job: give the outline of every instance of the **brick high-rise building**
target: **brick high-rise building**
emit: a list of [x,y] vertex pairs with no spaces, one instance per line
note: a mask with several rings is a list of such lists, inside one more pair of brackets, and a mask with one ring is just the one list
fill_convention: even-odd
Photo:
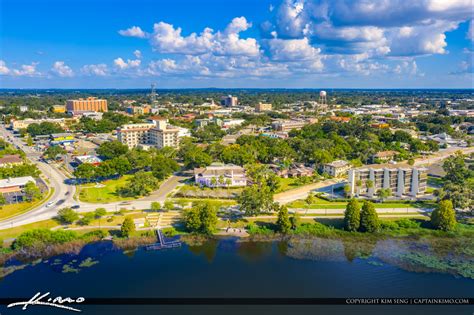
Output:
[[101,99],[94,97],[89,97],[85,99],[80,98],[76,100],[68,100],[66,104],[66,108],[68,112],[78,113],[85,112],[107,112],[107,100]]

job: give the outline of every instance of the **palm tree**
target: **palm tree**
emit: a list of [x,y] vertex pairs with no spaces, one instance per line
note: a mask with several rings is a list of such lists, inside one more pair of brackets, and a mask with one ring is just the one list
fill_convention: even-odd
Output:
[[211,180],[211,185],[214,189],[217,185],[217,181],[216,177],[212,177]]
[[225,185],[227,186],[228,189],[232,184],[232,180],[229,178],[228,177],[225,181]]
[[362,184],[362,180],[358,179],[357,181],[356,179],[357,194],[358,198],[360,194],[360,189],[361,189],[363,182]]

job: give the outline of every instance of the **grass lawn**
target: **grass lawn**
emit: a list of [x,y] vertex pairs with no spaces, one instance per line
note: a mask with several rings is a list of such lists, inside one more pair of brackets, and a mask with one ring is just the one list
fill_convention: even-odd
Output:
[[[287,205],[290,208],[296,208],[319,209],[345,209],[347,202],[333,202],[322,199],[316,197],[316,203],[309,205],[303,200],[299,200],[292,202]],[[432,204],[410,203],[385,202],[387,203],[375,203],[375,208],[405,208],[414,207],[416,208],[426,206],[433,206]]]
[[46,220],[37,222],[8,229],[2,230],[0,230],[0,239],[4,240],[9,238],[13,238],[26,231],[39,228],[46,228],[50,229],[51,228],[59,225],[59,223],[52,219],[48,219],[50,220]]
[[229,206],[237,204],[238,203],[234,200],[222,199],[208,199],[188,198],[172,198],[168,200],[170,200],[175,203],[183,203],[202,202],[206,202],[217,207],[225,206]]
[[278,188],[277,193],[293,189],[303,185],[298,184],[296,178],[282,178],[280,177],[279,179],[280,187]]
[[96,183],[90,183],[79,186],[79,200],[84,202],[95,203],[109,203],[118,201],[131,200],[136,199],[132,197],[122,197],[117,194],[116,191],[119,188],[126,186],[127,182],[133,175],[125,175],[120,178],[104,181],[98,184],[101,186],[104,185],[104,187],[96,187]]

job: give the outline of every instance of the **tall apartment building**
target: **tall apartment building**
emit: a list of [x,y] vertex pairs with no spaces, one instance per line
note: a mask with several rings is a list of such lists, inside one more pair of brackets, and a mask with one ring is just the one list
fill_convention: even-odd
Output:
[[[399,197],[408,196],[415,197],[425,192],[427,183],[427,168],[408,166],[379,167],[368,167],[353,169],[349,170],[348,178],[349,177],[350,196],[359,195],[371,198],[375,196],[378,190],[383,189],[390,189],[393,196]],[[373,183],[372,187],[368,187],[367,183],[369,180]]]
[[227,96],[222,98],[221,103],[223,106],[230,107],[237,106],[238,104],[238,98],[231,95],[229,95]]
[[167,146],[172,147],[178,147],[179,143],[179,129],[168,125],[166,120],[159,120],[154,123],[128,124],[117,129],[117,138],[121,143],[126,144],[130,149],[141,145],[147,146],[148,145],[158,148],[162,148]]
[[68,100],[66,104],[66,108],[68,112],[78,113],[85,112],[107,112],[107,100],[101,99],[94,97],[89,97],[85,99],[80,98],[76,100]]

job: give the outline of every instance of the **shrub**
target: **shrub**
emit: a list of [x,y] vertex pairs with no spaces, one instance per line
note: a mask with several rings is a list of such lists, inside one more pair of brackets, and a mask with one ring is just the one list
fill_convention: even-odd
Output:
[[396,220],[396,224],[397,223],[399,227],[404,228],[419,228],[421,225],[421,223],[416,221],[415,220],[406,218],[401,218],[403,219]]
[[399,223],[398,225],[396,221],[381,221],[380,226],[381,229],[384,230],[398,230],[400,228]]
[[107,212],[105,208],[97,208],[94,213],[96,218],[100,218],[106,215]]
[[359,229],[360,225],[360,207],[359,202],[355,199],[351,199],[351,201],[347,204],[346,209],[344,215],[344,226],[346,230],[351,231],[356,231]]
[[85,225],[89,225],[96,217],[95,213],[85,213],[82,218],[78,221],[79,224],[85,226]]
[[274,233],[274,231],[268,227],[266,226],[261,226],[254,223],[249,223],[246,227],[248,233],[252,235],[270,235]]
[[52,244],[62,244],[74,240],[78,238],[78,234],[73,231],[67,231],[61,230],[53,231],[46,229],[34,229],[29,231],[24,232],[17,237],[13,244],[13,249],[22,249],[29,248],[37,246],[42,246]]
[[314,223],[304,223],[297,227],[294,233],[296,234],[309,235],[326,235],[334,233],[335,231],[333,227],[327,226],[318,222]]
[[441,200],[438,206],[433,212],[431,216],[431,223],[434,228],[446,231],[452,231],[455,227],[457,222],[456,221],[455,213],[452,202],[449,200]]
[[109,234],[107,231],[103,230],[93,230],[82,235],[82,238],[85,239],[92,239],[96,238],[98,239],[102,239],[108,236]]
[[373,233],[378,231],[380,227],[380,222],[374,206],[373,203],[369,202],[370,201],[365,201],[362,207],[361,214],[360,231],[365,232]]
[[130,236],[135,230],[135,225],[132,218],[130,217],[126,217],[123,222],[121,228],[121,236],[124,237],[130,237]]
[[79,215],[73,209],[69,208],[64,208],[60,210],[59,209],[57,218],[61,223],[66,224],[71,224],[77,220],[79,219]]

